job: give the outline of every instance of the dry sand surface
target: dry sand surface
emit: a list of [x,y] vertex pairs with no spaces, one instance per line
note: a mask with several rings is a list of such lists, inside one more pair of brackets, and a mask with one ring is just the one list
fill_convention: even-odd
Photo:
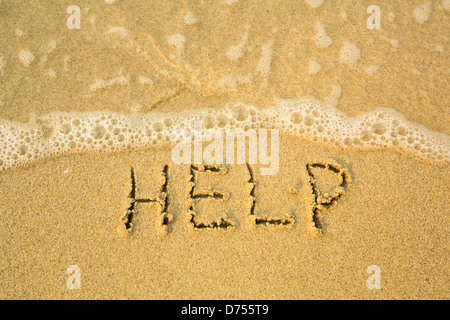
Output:
[[[0,299],[449,299],[449,269],[448,258],[450,131],[448,38],[450,1],[335,1],[331,0],[271,1],[126,1],[77,1],[81,28],[76,28],[77,10],[65,1],[0,0]],[[239,164],[206,163],[177,163],[174,159],[173,133],[193,128],[195,120],[216,132],[243,130],[258,132],[258,161],[251,161],[251,136],[245,160]],[[262,160],[261,131],[270,132],[268,146],[272,166],[275,152],[279,157],[274,174],[263,174],[269,165]],[[369,28],[367,8],[375,3],[380,10],[381,28]],[[279,144],[272,140],[279,131]]]

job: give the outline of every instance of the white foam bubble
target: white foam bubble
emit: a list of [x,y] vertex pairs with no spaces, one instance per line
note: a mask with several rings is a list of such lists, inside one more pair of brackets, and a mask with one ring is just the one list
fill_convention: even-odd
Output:
[[190,25],[195,24],[197,21],[197,19],[192,12],[188,10],[185,16],[184,15],[184,20],[185,24]]
[[361,50],[359,49],[357,45],[349,41],[345,41],[340,51],[340,62],[349,65],[350,67],[354,67],[356,63],[360,58],[361,54]]
[[319,72],[322,68],[322,67],[318,62],[314,61],[310,61],[308,68],[308,73],[311,74],[315,74]]
[[182,50],[184,48],[185,44],[185,38],[182,34],[178,33],[172,34],[174,35],[169,36],[168,41],[169,45],[173,46],[174,47],[178,50]]
[[95,23],[96,17],[93,13],[88,19],[88,20],[93,26]]
[[150,78],[143,76],[139,76],[139,78],[138,79],[141,84],[147,84],[151,85],[153,84],[153,80]]
[[220,88],[226,88],[237,89],[237,87],[241,84],[249,83],[253,78],[254,77],[250,74],[247,75],[243,74],[228,74],[223,77],[216,82],[216,85]]
[[3,55],[0,55],[0,75],[3,75],[4,71],[4,69],[6,66],[6,60]]
[[100,79],[96,79],[95,82],[90,85],[89,90],[93,91],[101,89],[117,84],[123,85],[128,83],[128,78],[123,75],[120,75],[120,76],[107,80]]
[[275,105],[262,109],[240,102],[230,103],[217,110],[188,110],[176,113],[151,112],[146,114],[124,114],[109,112],[56,112],[38,117],[32,122],[24,123],[0,119],[0,172],[9,168],[23,166],[37,161],[70,154],[93,152],[103,153],[150,148],[174,143],[171,139],[185,129],[192,131],[194,120],[202,120],[204,124],[203,129],[278,128],[284,134],[295,136],[308,141],[339,149],[358,150],[381,150],[390,149],[429,162],[448,165],[450,161],[450,136],[432,131],[422,126],[408,121],[399,113],[392,109],[380,109],[351,117],[335,108],[341,92],[340,85],[335,85],[325,104],[311,97],[306,97],[295,100],[277,100]]
[[227,51],[226,53],[229,59],[232,60],[237,60],[243,56],[243,50],[248,38],[248,31],[245,31],[242,37],[240,42],[236,45],[230,46]]
[[435,50],[440,52],[444,52],[444,45],[438,44],[434,46]]
[[325,105],[334,108],[337,106],[339,98],[341,97],[342,93],[342,89],[340,85],[338,84],[332,86],[332,90],[330,96],[326,97],[324,100]]
[[442,5],[445,10],[450,11],[450,0],[442,0]]
[[261,51],[262,51],[261,57],[257,65],[256,70],[259,73],[264,76],[269,75],[273,51],[273,40],[269,40],[266,44],[262,45]]
[[64,55],[63,62],[64,70],[67,71],[69,70],[69,64],[70,56],[66,55],[65,57]]
[[48,74],[50,78],[55,78],[57,77],[57,73],[55,69],[53,68],[49,68],[48,70]]
[[33,62],[35,58],[33,54],[29,51],[24,49],[21,49],[18,54],[18,57],[20,61],[23,65],[27,67]]
[[379,66],[377,65],[369,65],[364,68],[364,69],[367,74],[372,76],[372,75],[376,74],[379,69]]
[[47,52],[49,53],[53,52],[56,48],[57,47],[57,43],[56,40],[51,40],[51,42],[50,40],[48,44],[48,48]]
[[129,31],[124,27],[120,26],[110,26],[108,30],[104,33],[109,34],[116,34],[123,38],[127,37],[129,35]]
[[314,38],[315,42],[318,47],[329,47],[332,43],[332,39],[327,35],[323,24],[319,22],[318,21],[315,25],[315,29],[316,33],[314,36]]
[[16,36],[18,37],[22,37],[24,33],[23,32],[23,31],[17,28],[16,27],[15,32]]
[[399,41],[397,39],[391,38],[384,36],[383,39],[387,42],[391,44],[394,48],[398,48],[397,47],[399,43]]
[[423,23],[427,21],[428,20],[431,13],[431,9],[432,2],[430,1],[428,1],[420,5],[416,6],[413,12],[415,19],[418,23]]
[[305,2],[313,8],[317,8],[321,6],[323,4],[324,0],[305,0]]

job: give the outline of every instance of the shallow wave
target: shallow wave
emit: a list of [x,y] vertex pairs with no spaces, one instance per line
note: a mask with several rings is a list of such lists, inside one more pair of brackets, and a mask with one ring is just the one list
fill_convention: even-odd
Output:
[[142,149],[173,144],[177,133],[194,131],[194,121],[202,121],[202,130],[242,130],[264,128],[279,129],[281,134],[292,135],[310,142],[340,149],[355,150],[380,150],[389,149],[428,162],[438,164],[448,164],[450,160],[450,139],[448,135],[432,131],[423,126],[410,122],[400,113],[392,109],[379,109],[351,117],[340,111],[311,97],[305,97],[297,100],[276,100],[275,105],[262,109],[258,109],[251,105],[240,102],[229,103],[219,110],[203,109],[170,113],[152,112],[144,114],[125,114],[101,111],[97,112],[55,112],[41,116],[34,120],[26,123],[0,119],[0,171],[28,165],[34,162],[65,155],[90,152],[103,153]]

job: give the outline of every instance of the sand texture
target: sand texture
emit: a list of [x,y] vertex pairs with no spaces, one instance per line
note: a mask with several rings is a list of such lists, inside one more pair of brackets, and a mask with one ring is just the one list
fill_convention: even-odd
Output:
[[[450,110],[448,101],[450,60],[448,53],[450,1],[377,1],[381,14],[381,28],[368,28],[370,1],[271,1],[127,1],[79,1],[81,28],[70,28],[68,3],[57,1],[26,1],[0,0],[0,299],[449,299],[448,244],[449,240]],[[215,134],[227,131],[257,132],[258,152],[255,162],[249,150],[240,163],[238,145],[232,147],[237,160],[232,163],[208,163],[205,153],[198,163],[194,149],[192,162],[177,163],[173,150],[178,145],[172,134],[195,131],[196,121]],[[270,165],[263,160],[261,138],[267,131]],[[225,141],[215,144],[214,157],[228,150]],[[207,139],[198,143],[203,150],[212,148]]]

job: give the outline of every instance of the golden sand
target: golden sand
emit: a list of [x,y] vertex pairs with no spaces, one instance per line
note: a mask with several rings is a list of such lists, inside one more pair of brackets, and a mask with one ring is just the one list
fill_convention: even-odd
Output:
[[[0,299],[118,299],[122,298],[159,299],[448,299],[449,162],[438,164],[389,149],[371,152],[343,150],[284,134],[280,136],[280,167],[276,175],[261,175],[261,164],[205,165],[173,164],[170,146],[147,147],[142,150],[82,154],[42,160],[0,173]],[[449,1],[409,1],[377,1],[381,11],[381,28],[369,30],[366,24],[370,1],[325,1],[315,9],[305,1],[108,1],[82,1],[76,4],[81,8],[81,30],[67,28],[67,3],[57,3],[1,0],[0,13],[0,120],[31,122],[55,111],[70,112],[111,111],[138,116],[154,112],[196,112],[201,109],[220,110],[226,103],[238,101],[263,109],[274,104],[275,98],[292,99],[311,96],[351,117],[385,107],[401,113],[407,121],[426,127],[448,143],[449,128],[448,83],[449,60],[448,55]],[[81,289],[70,289],[68,266],[78,266]],[[361,55],[352,62],[342,58],[342,49],[356,47]],[[371,287],[367,279],[373,275],[371,265],[380,269],[380,289]]]

